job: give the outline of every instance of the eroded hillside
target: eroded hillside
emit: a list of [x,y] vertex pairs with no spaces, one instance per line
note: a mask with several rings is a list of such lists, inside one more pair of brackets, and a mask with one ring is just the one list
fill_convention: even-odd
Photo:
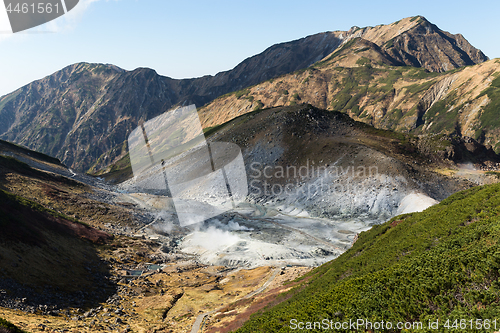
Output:
[[421,68],[396,66],[388,53],[376,45],[359,37],[343,45],[341,49],[307,69],[264,82],[258,85],[218,98],[200,110],[200,115],[205,127],[212,127],[255,109],[306,103],[322,108],[346,113],[355,119],[380,128],[417,134],[455,134],[476,139],[482,143],[492,145],[498,152],[500,135],[498,131],[496,112],[499,102],[500,76],[500,60],[491,60],[478,65],[465,67],[442,73],[429,72]]

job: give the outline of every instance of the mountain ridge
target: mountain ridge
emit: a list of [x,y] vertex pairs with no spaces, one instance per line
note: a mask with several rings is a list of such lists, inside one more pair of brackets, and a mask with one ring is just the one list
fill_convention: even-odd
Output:
[[200,117],[205,127],[212,127],[236,116],[259,107],[263,108],[300,103],[308,103],[320,108],[345,112],[355,119],[380,128],[416,134],[456,134],[464,138],[470,137],[495,148],[498,153],[500,136],[495,113],[499,102],[500,74],[500,59],[494,59],[472,66],[461,67],[451,71],[440,73],[424,71],[420,68],[394,65],[386,52],[370,42],[358,37],[353,39],[329,57],[308,68],[267,81],[239,92],[220,97],[200,109]]
[[[149,119],[168,110],[175,105],[189,104],[204,105],[221,95],[242,89],[309,66],[319,60],[330,57],[352,41],[357,33],[380,44],[376,44],[388,63],[395,65],[404,64],[417,49],[405,45],[388,47],[387,42],[395,38],[399,32],[406,33],[429,23],[420,17],[404,19],[389,25],[322,33],[308,36],[298,40],[273,45],[258,55],[248,58],[231,70],[219,73],[214,76],[178,80],[158,75],[153,69],[141,68],[131,71],[124,71],[113,65],[79,63],[69,66],[40,80],[31,83],[0,99],[0,138],[23,145],[58,158],[73,169],[80,171],[97,171],[119,160],[126,152],[126,136],[139,122]],[[425,57],[417,64],[432,70],[441,71],[441,67]],[[446,44],[443,50],[460,58],[459,50]],[[463,39],[459,43],[473,55],[476,49]],[[428,37],[419,35],[414,38],[417,46],[428,41]],[[455,61],[446,65],[453,67],[466,64]],[[487,59],[483,54],[484,59],[479,56],[477,62]]]

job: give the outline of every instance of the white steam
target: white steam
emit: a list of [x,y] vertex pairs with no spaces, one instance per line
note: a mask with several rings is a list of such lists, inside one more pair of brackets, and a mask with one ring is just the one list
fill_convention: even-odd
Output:
[[218,229],[214,226],[210,226],[209,228],[203,231],[196,231],[186,237],[183,242],[182,245],[183,250],[187,252],[193,252],[201,254],[207,252],[215,253],[222,252],[226,249],[238,243],[241,239],[240,237],[228,231]]

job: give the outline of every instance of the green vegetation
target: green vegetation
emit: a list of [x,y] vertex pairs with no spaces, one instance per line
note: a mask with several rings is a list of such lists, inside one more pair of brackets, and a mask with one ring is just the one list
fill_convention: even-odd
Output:
[[250,91],[249,89],[244,89],[242,90],[236,91],[234,94],[237,99],[238,97],[238,99],[245,95],[247,95],[251,92]]
[[494,176],[498,179],[500,179],[500,172],[496,171],[487,171],[486,174]]
[[422,21],[422,17],[420,16],[417,16],[413,17],[410,21],[410,22],[414,22],[416,20],[420,20],[416,23],[420,23]]
[[[362,48],[354,51],[354,54],[360,53],[366,51],[370,50],[370,48],[368,47],[364,47],[366,48]],[[367,59],[366,57],[365,59]]]
[[491,102],[483,108],[483,112],[480,118],[481,123],[483,129],[489,129],[498,128],[500,125],[500,118],[498,113],[500,109],[500,77],[499,73],[496,73],[496,78],[492,81],[490,86],[481,93],[478,97],[479,98],[485,95],[487,95]]
[[347,93],[339,93],[339,95],[338,93],[333,101],[332,99],[331,105],[334,111],[343,111],[348,102],[351,100],[352,97],[353,96]]
[[254,109],[254,111],[256,111],[261,110],[264,106],[264,105],[261,100],[257,100],[257,105]]
[[0,100],[0,111],[3,109],[6,104],[14,99],[20,94],[22,90],[20,89],[18,89],[18,90],[8,95],[4,96],[2,100]]
[[[447,319],[456,320],[498,320],[500,309],[500,183],[471,189],[453,195],[439,204],[422,212],[399,216],[360,234],[354,246],[338,258],[315,269],[303,278],[303,283],[282,297],[281,303],[254,315],[238,332],[290,332],[290,319],[306,322],[325,319],[342,322],[364,318],[371,321],[416,322],[441,321],[440,329],[431,332],[445,332],[444,324]],[[458,329],[453,331],[486,332],[495,331],[491,329]]]
[[108,66],[101,64],[97,64],[91,71],[95,74],[99,74],[97,75],[104,74],[109,74],[113,72],[113,69]]
[[384,47],[388,49],[393,47],[394,45],[394,38],[391,39],[386,42],[385,41]]
[[371,60],[365,57],[363,57],[359,58],[356,62],[356,64],[362,66],[366,65],[371,64]]
[[407,73],[406,77],[410,79],[413,79],[418,80],[431,78],[442,75],[442,73],[434,72],[430,72],[424,68],[412,67]]
[[294,106],[292,105],[297,105],[297,104],[301,99],[298,93],[294,93],[290,99],[290,101],[289,105]]
[[387,112],[387,119],[389,123],[391,123],[395,124],[403,117],[403,113],[401,109],[396,108]]
[[373,119],[373,117],[366,112],[366,110],[362,112],[359,116],[360,118],[364,118]]
[[336,89],[336,86],[340,86],[341,90],[337,92],[334,99],[331,102],[332,110],[337,111],[345,112],[348,110],[352,110],[358,116],[361,112],[358,103],[361,98],[366,95],[369,89],[368,86],[369,82],[373,79],[373,74],[377,71],[370,65],[366,65],[360,67],[347,69],[347,75],[343,78],[341,82],[334,85],[333,90]]
[[7,333],[28,333],[25,331],[20,329],[16,326],[13,324],[2,318],[0,318],[0,328],[5,330],[1,331]]
[[401,69],[395,69],[393,70],[386,70],[387,76],[379,79],[378,82],[384,84],[389,85],[392,87],[396,82],[402,78],[403,74],[403,70]]
[[[91,172],[90,174],[93,176],[98,176],[103,177],[107,181],[113,184],[117,184],[130,178],[133,176],[133,171],[131,165],[129,153],[127,153],[115,163],[105,170],[97,172]],[[126,147],[121,151],[126,151]]]
[[[62,218],[66,220],[81,224],[85,226],[89,227],[89,225],[74,218],[65,215],[51,209],[46,208],[43,206],[35,202],[25,198],[5,191],[0,189],[0,202],[5,203],[10,203],[9,205],[13,208],[15,207],[20,208],[25,207],[38,212],[47,214],[57,218]],[[2,222],[1,218],[0,222]]]
[[228,123],[223,123],[225,124],[215,125],[217,126],[208,127],[203,129],[203,132],[206,138],[210,136],[212,134],[216,132],[227,124]]
[[425,113],[424,118],[426,119],[426,123],[432,122],[432,133],[440,133],[444,131],[451,133],[455,130],[458,117],[459,108],[450,109],[454,104],[457,97],[456,92],[452,92],[444,99],[437,102]]
[[425,147],[429,147],[431,151],[435,153],[446,150],[449,147],[453,145],[451,141],[451,137],[446,134],[437,134],[435,135],[427,135],[419,138],[421,141],[420,145]]
[[421,84],[415,84],[407,86],[405,88],[408,94],[415,95],[425,91],[429,89],[436,81],[434,80],[430,81],[428,81]]

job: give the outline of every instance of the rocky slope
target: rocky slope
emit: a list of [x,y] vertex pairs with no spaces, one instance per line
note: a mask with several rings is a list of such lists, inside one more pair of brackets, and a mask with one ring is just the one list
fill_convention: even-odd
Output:
[[[209,143],[214,145],[218,142],[231,142],[241,147],[246,173],[249,194],[245,202],[262,205],[272,209],[295,211],[294,215],[300,215],[325,218],[336,220],[354,217],[369,220],[382,221],[396,214],[404,198],[413,193],[421,193],[441,201],[450,194],[473,184],[446,177],[434,171],[438,169],[455,168],[459,163],[471,162],[484,168],[496,167],[500,159],[494,152],[473,140],[465,141],[457,137],[438,136],[426,137],[399,134],[391,131],[378,130],[361,122],[356,122],[343,113],[322,110],[306,104],[254,111],[238,117],[206,133]],[[161,169],[154,175],[148,173],[146,178],[139,175],[119,186],[125,192],[148,192],[152,194],[163,194],[150,184],[161,181],[153,177],[163,177]],[[202,202],[215,203],[217,199],[212,199],[193,188],[189,198]],[[192,158],[185,172],[200,169],[205,161],[201,158]],[[177,165],[174,158],[165,165]]]
[[[405,18],[393,24],[331,32],[321,33],[290,42],[274,45],[260,54],[247,59],[231,70],[215,75],[192,79],[177,80],[161,76],[151,69],[140,68],[133,71],[125,71],[115,66],[83,63],[72,65],[41,80],[36,81],[0,98],[0,138],[15,142],[58,158],[67,165],[78,171],[95,171],[114,163],[126,153],[125,141],[128,134],[142,120],[146,120],[164,112],[176,104],[193,103],[200,106],[228,92],[239,90],[269,79],[305,68],[323,59],[319,64],[335,64],[339,66],[355,66],[357,60],[344,53],[352,43],[362,37],[365,50],[358,49],[357,57],[368,52],[374,56],[373,61],[392,66],[407,65],[422,67],[430,71],[437,72],[479,63],[487,59],[482,52],[474,48],[460,35],[455,36],[440,30],[422,17]],[[291,74],[295,78],[300,77],[300,81],[290,83],[301,95],[294,97],[295,93],[281,101],[269,102],[259,97],[252,102],[256,104],[258,99],[267,106],[285,105],[289,98],[303,97],[308,94],[299,83],[305,83],[308,76]],[[314,104],[327,109],[335,89],[312,92],[323,100],[323,104]],[[216,109],[211,117],[217,117],[229,111]],[[243,105],[249,109],[256,107],[251,104]],[[271,88],[260,86],[251,90]],[[288,88],[278,88],[279,94]],[[330,82],[325,80],[324,87]]]
[[472,138],[492,147],[498,152],[500,148],[500,133],[498,129],[499,122],[496,115],[500,101],[500,60],[491,60],[477,65],[465,67],[442,73],[429,72],[419,68],[404,66],[396,66],[397,62],[390,54],[390,50],[386,50],[373,43],[358,37],[349,41],[327,58],[306,69],[274,79],[235,93],[218,98],[201,109],[200,115],[205,127],[213,127],[237,116],[256,109],[301,103],[308,103],[321,108],[344,112],[355,119],[381,128],[416,134],[455,134],[464,138]]
[[[193,257],[178,252],[175,245],[180,237],[175,229],[151,239],[131,236],[146,228],[146,224],[152,221],[151,214],[135,204],[122,201],[123,194],[113,193],[112,188],[101,183],[96,187],[92,178],[72,173],[53,158],[0,140],[0,332],[21,332],[2,318],[6,319],[27,332],[60,332],[64,331],[95,332],[190,331],[198,313],[211,311],[256,291],[267,280],[272,270],[268,267],[261,267],[251,270],[234,270],[222,267],[200,265]],[[84,180],[86,184],[75,180]]]
[[486,165],[496,165],[500,159],[494,152],[473,141],[468,143],[458,138],[450,139],[443,136],[431,139],[399,134],[389,131],[381,131],[356,121],[339,112],[329,112],[305,104],[289,107],[280,107],[253,112],[235,119],[225,124],[209,137],[209,141],[233,142],[242,148],[249,185],[249,201],[259,203],[280,210],[295,210],[295,215],[302,211],[306,216],[322,217],[335,220],[354,218],[377,221],[383,221],[396,214],[404,198],[413,193],[421,193],[440,201],[456,191],[470,186],[469,182],[444,176],[435,172],[436,169],[453,167],[458,163],[469,161]]
[[390,25],[364,28],[362,29],[355,27],[349,31],[347,41],[354,38],[362,38],[376,44],[388,52],[392,58],[403,63],[408,66],[421,67],[433,72],[442,72],[464,66],[478,64],[489,59],[479,50],[470,45],[466,39],[460,34],[454,35],[448,32],[440,30],[437,26],[431,23],[421,16],[416,16],[401,20]]
[[158,75],[154,70],[142,68],[131,71],[125,71],[115,66],[109,65],[78,63],[67,67],[43,79],[29,84],[10,94],[0,98],[0,133],[2,138],[57,157],[67,165],[79,171],[86,171],[94,165],[98,168],[108,164],[125,151],[123,144],[130,130],[136,127],[139,120],[149,119],[168,110],[174,105],[187,102],[202,105],[223,94],[249,86],[270,78],[304,68],[321,59],[337,48],[341,41],[336,32],[314,35],[290,42],[274,45],[260,54],[247,59],[230,71],[222,72],[214,76],[205,76],[200,78],[178,80]]

